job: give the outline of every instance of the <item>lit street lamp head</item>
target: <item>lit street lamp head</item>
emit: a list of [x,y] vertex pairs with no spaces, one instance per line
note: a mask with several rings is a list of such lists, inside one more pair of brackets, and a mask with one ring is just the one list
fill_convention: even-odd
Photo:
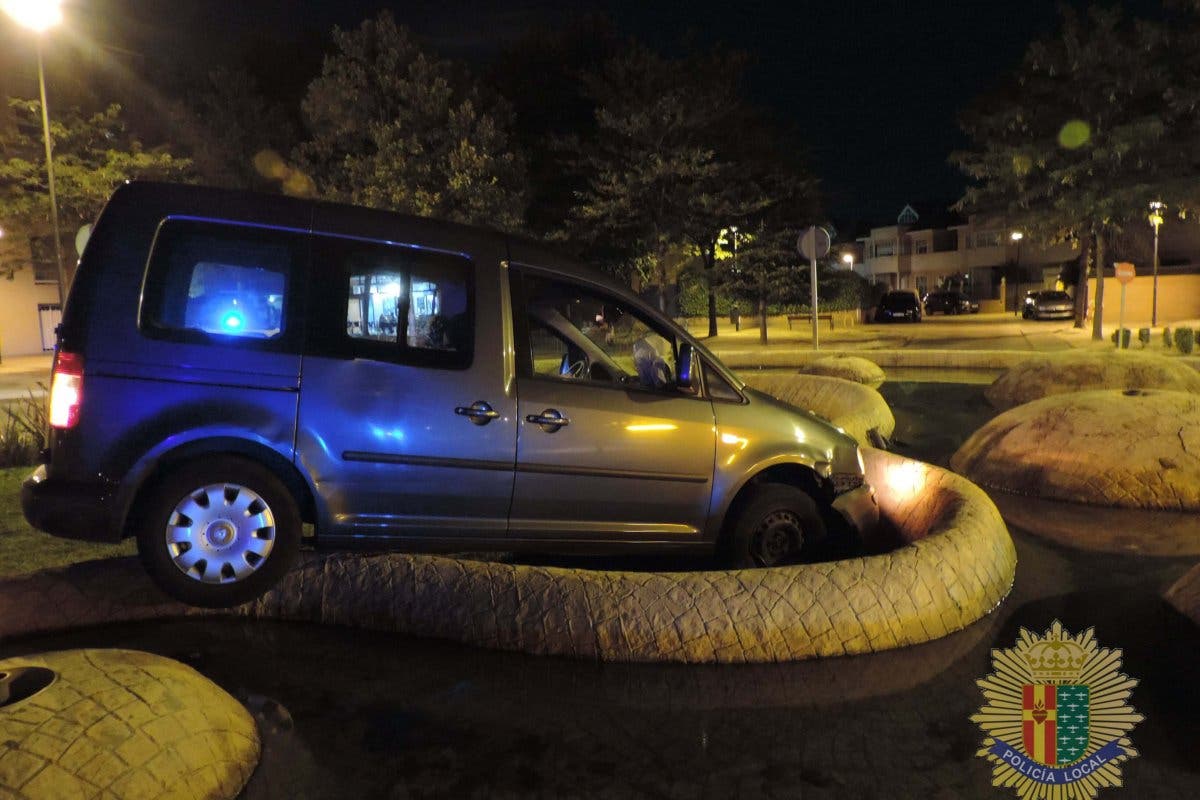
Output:
[[1024,234],[1020,231],[1013,231],[1010,235],[1011,240],[1014,242],[1020,242],[1023,238]]
[[61,0],[0,0],[0,8],[20,25],[39,33],[43,32],[60,23],[63,19]]

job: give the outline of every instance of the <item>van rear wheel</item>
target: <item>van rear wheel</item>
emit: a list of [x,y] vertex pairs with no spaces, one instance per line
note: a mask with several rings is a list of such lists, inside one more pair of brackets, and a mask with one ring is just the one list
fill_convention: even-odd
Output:
[[273,586],[292,565],[300,546],[301,521],[297,505],[288,489],[272,472],[256,463],[236,457],[219,457],[206,461],[191,462],[174,471],[153,488],[138,517],[137,536],[139,555],[151,578],[166,594],[189,605],[205,607],[230,607],[252,600]]
[[728,533],[726,561],[734,568],[754,568],[778,566],[798,558],[806,543],[823,540],[828,533],[814,500],[803,491],[793,486],[771,483],[752,487]]

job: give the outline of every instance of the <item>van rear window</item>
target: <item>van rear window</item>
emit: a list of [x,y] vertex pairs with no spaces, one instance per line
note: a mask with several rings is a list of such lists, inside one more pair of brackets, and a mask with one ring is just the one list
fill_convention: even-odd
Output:
[[169,219],[159,230],[147,273],[141,315],[142,329],[161,334],[177,334],[186,339],[232,342],[249,340],[274,341],[285,334],[290,288],[303,236],[252,227]]

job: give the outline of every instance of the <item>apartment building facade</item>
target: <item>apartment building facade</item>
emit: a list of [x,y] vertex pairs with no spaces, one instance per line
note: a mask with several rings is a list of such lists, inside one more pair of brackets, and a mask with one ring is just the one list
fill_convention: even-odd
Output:
[[1041,246],[1027,239],[1022,232],[1007,225],[1002,218],[972,217],[964,219],[940,210],[922,212],[907,204],[899,214],[895,224],[871,229],[868,235],[858,239],[862,252],[862,276],[895,289],[914,289],[921,295],[939,288],[958,288],[978,300],[1000,299],[1001,278],[1011,287],[1055,286],[1065,265],[1073,263],[1079,258],[1079,250],[1071,245]]

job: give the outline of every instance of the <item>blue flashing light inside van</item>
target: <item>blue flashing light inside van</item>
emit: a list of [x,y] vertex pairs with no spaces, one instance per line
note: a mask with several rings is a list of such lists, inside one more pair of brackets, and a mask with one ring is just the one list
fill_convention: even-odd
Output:
[[235,311],[230,311],[222,318],[222,324],[225,329],[231,331],[238,331],[242,329],[244,322],[242,315]]

